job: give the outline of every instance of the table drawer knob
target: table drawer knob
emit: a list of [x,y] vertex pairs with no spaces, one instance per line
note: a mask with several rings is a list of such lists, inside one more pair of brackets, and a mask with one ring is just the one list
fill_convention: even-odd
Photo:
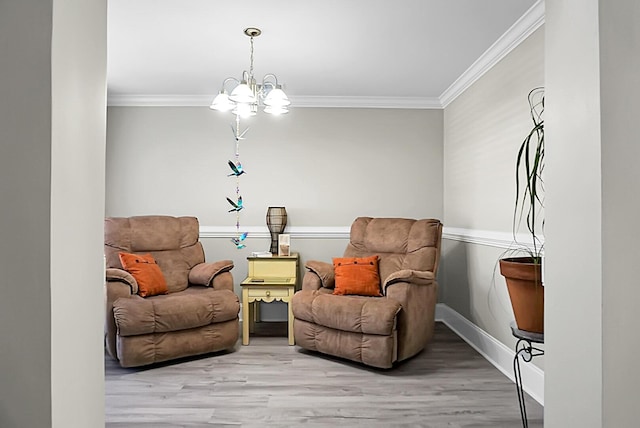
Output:
[[268,290],[266,292],[266,296],[269,297],[270,297],[271,292]]

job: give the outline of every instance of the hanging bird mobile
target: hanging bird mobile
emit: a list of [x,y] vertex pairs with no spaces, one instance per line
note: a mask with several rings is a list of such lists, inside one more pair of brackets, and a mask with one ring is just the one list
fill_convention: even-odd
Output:
[[[249,129],[250,128],[245,129],[242,133],[239,133],[239,121],[238,119],[235,129],[233,125],[231,125],[231,128],[233,132],[236,143],[237,141],[245,139],[244,136]],[[240,116],[236,116],[237,118]]]
[[235,163],[229,159],[228,164],[232,170],[232,173],[228,174],[228,176],[239,176],[245,173],[242,166],[240,162]]
[[246,247],[246,246],[243,241],[245,240],[248,234],[247,232],[243,232],[238,238],[231,238],[231,242],[233,242],[236,246],[237,249],[241,249]]
[[233,208],[228,211],[231,212],[236,212],[241,210],[244,208],[243,205],[242,196],[238,197],[237,203],[227,197],[227,201],[231,204]]
[[236,237],[231,239],[237,249],[242,249],[246,247],[244,242],[248,234],[247,232],[240,233],[240,211],[244,208],[242,196],[240,194],[239,177],[246,173],[240,161],[239,144],[243,139],[249,128],[247,128],[242,132],[240,132],[240,116],[236,114],[236,126],[230,125],[236,142],[235,149],[235,162],[230,160],[228,161],[228,165],[231,169],[232,172],[226,176],[236,178],[236,201],[235,201],[228,197],[226,199],[232,208],[228,212],[236,212]]
[[[219,111],[231,111],[235,116],[235,124],[230,124],[236,143],[235,148],[235,161],[227,161],[232,172],[227,174],[228,177],[235,177],[236,183],[236,199],[227,197],[228,202],[233,208],[228,212],[236,212],[236,235],[232,240],[238,249],[244,248],[244,242],[248,232],[240,233],[240,212],[243,208],[243,201],[240,195],[239,178],[246,173],[239,159],[239,142],[244,139],[249,127],[241,131],[240,126],[240,117],[247,117],[255,115],[259,107],[264,107],[264,113],[277,115],[288,112],[291,103],[278,82],[277,76],[271,73],[264,76],[261,84],[258,84],[254,76],[254,38],[263,33],[260,29],[253,27],[244,28],[244,34],[250,38],[250,64],[249,71],[243,71],[241,79],[230,77],[223,80],[221,90],[212,101],[210,108]],[[229,95],[225,86],[228,82],[235,82],[235,86]]]

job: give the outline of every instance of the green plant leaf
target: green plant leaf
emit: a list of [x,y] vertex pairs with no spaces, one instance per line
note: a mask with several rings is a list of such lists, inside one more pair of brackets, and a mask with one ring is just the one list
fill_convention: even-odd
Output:
[[[516,162],[516,192],[513,223],[514,240],[516,240],[517,232],[524,218],[527,229],[531,236],[534,250],[531,256],[534,260],[539,258],[543,247],[540,243],[538,227],[538,219],[544,207],[543,201],[544,183],[542,177],[544,169],[544,157],[545,153],[544,144],[544,122],[542,118],[544,110],[544,88],[535,88],[529,93],[528,98],[533,126],[519,147]],[[544,217],[541,222],[544,227]],[[521,181],[521,174],[524,181]]]

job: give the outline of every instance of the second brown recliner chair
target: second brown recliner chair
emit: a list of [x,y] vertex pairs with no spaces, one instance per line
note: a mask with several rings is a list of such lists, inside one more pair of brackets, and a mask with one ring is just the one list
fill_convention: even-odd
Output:
[[313,260],[306,263],[307,272],[303,279],[302,289],[292,298],[295,343],[305,349],[332,355],[380,368],[391,368],[396,361],[405,360],[421,351],[433,336],[437,295],[436,275],[439,262],[442,230],[441,221],[434,219],[415,220],[411,219],[359,217],[351,225],[350,242],[345,250],[344,257],[364,258],[377,255],[379,260],[380,297],[334,294],[335,284],[334,265]]

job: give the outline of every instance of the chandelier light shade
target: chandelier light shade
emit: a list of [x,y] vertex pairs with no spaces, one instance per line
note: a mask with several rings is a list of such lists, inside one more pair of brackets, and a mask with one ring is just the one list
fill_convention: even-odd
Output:
[[245,81],[236,86],[231,93],[229,99],[233,102],[237,104],[251,104],[256,102],[257,98],[252,89],[248,85]]
[[285,107],[290,105],[290,101],[282,89],[279,84],[275,89],[272,89],[264,99],[264,103],[266,106],[279,107]]
[[267,226],[270,232],[271,236],[271,241],[270,252],[273,254],[278,254],[278,236],[284,232],[286,226],[287,220],[287,213],[285,207],[269,207],[267,211],[266,218]]
[[257,113],[257,108],[254,104],[248,103],[236,103],[235,107],[233,108],[232,113],[237,116],[245,118],[253,116]]
[[[261,34],[261,30],[251,27],[244,30],[244,34],[250,37],[250,64],[249,71],[243,71],[241,79],[229,77],[223,81],[221,90],[210,105],[211,109],[219,111],[230,111],[238,117],[248,117],[256,114],[259,107],[264,107],[265,113],[276,115],[287,113],[291,103],[274,74],[268,74],[264,76],[261,83],[257,83],[253,73],[254,64],[254,38]],[[228,88],[230,81],[235,85]],[[232,89],[229,93],[226,89]]]
[[264,109],[265,112],[273,115],[277,115],[281,114],[288,113],[288,109],[289,108],[285,107],[266,106]]
[[224,92],[220,92],[214,99],[210,107],[212,109],[220,111],[227,111],[231,110],[235,107],[235,103],[231,102],[228,95]]

